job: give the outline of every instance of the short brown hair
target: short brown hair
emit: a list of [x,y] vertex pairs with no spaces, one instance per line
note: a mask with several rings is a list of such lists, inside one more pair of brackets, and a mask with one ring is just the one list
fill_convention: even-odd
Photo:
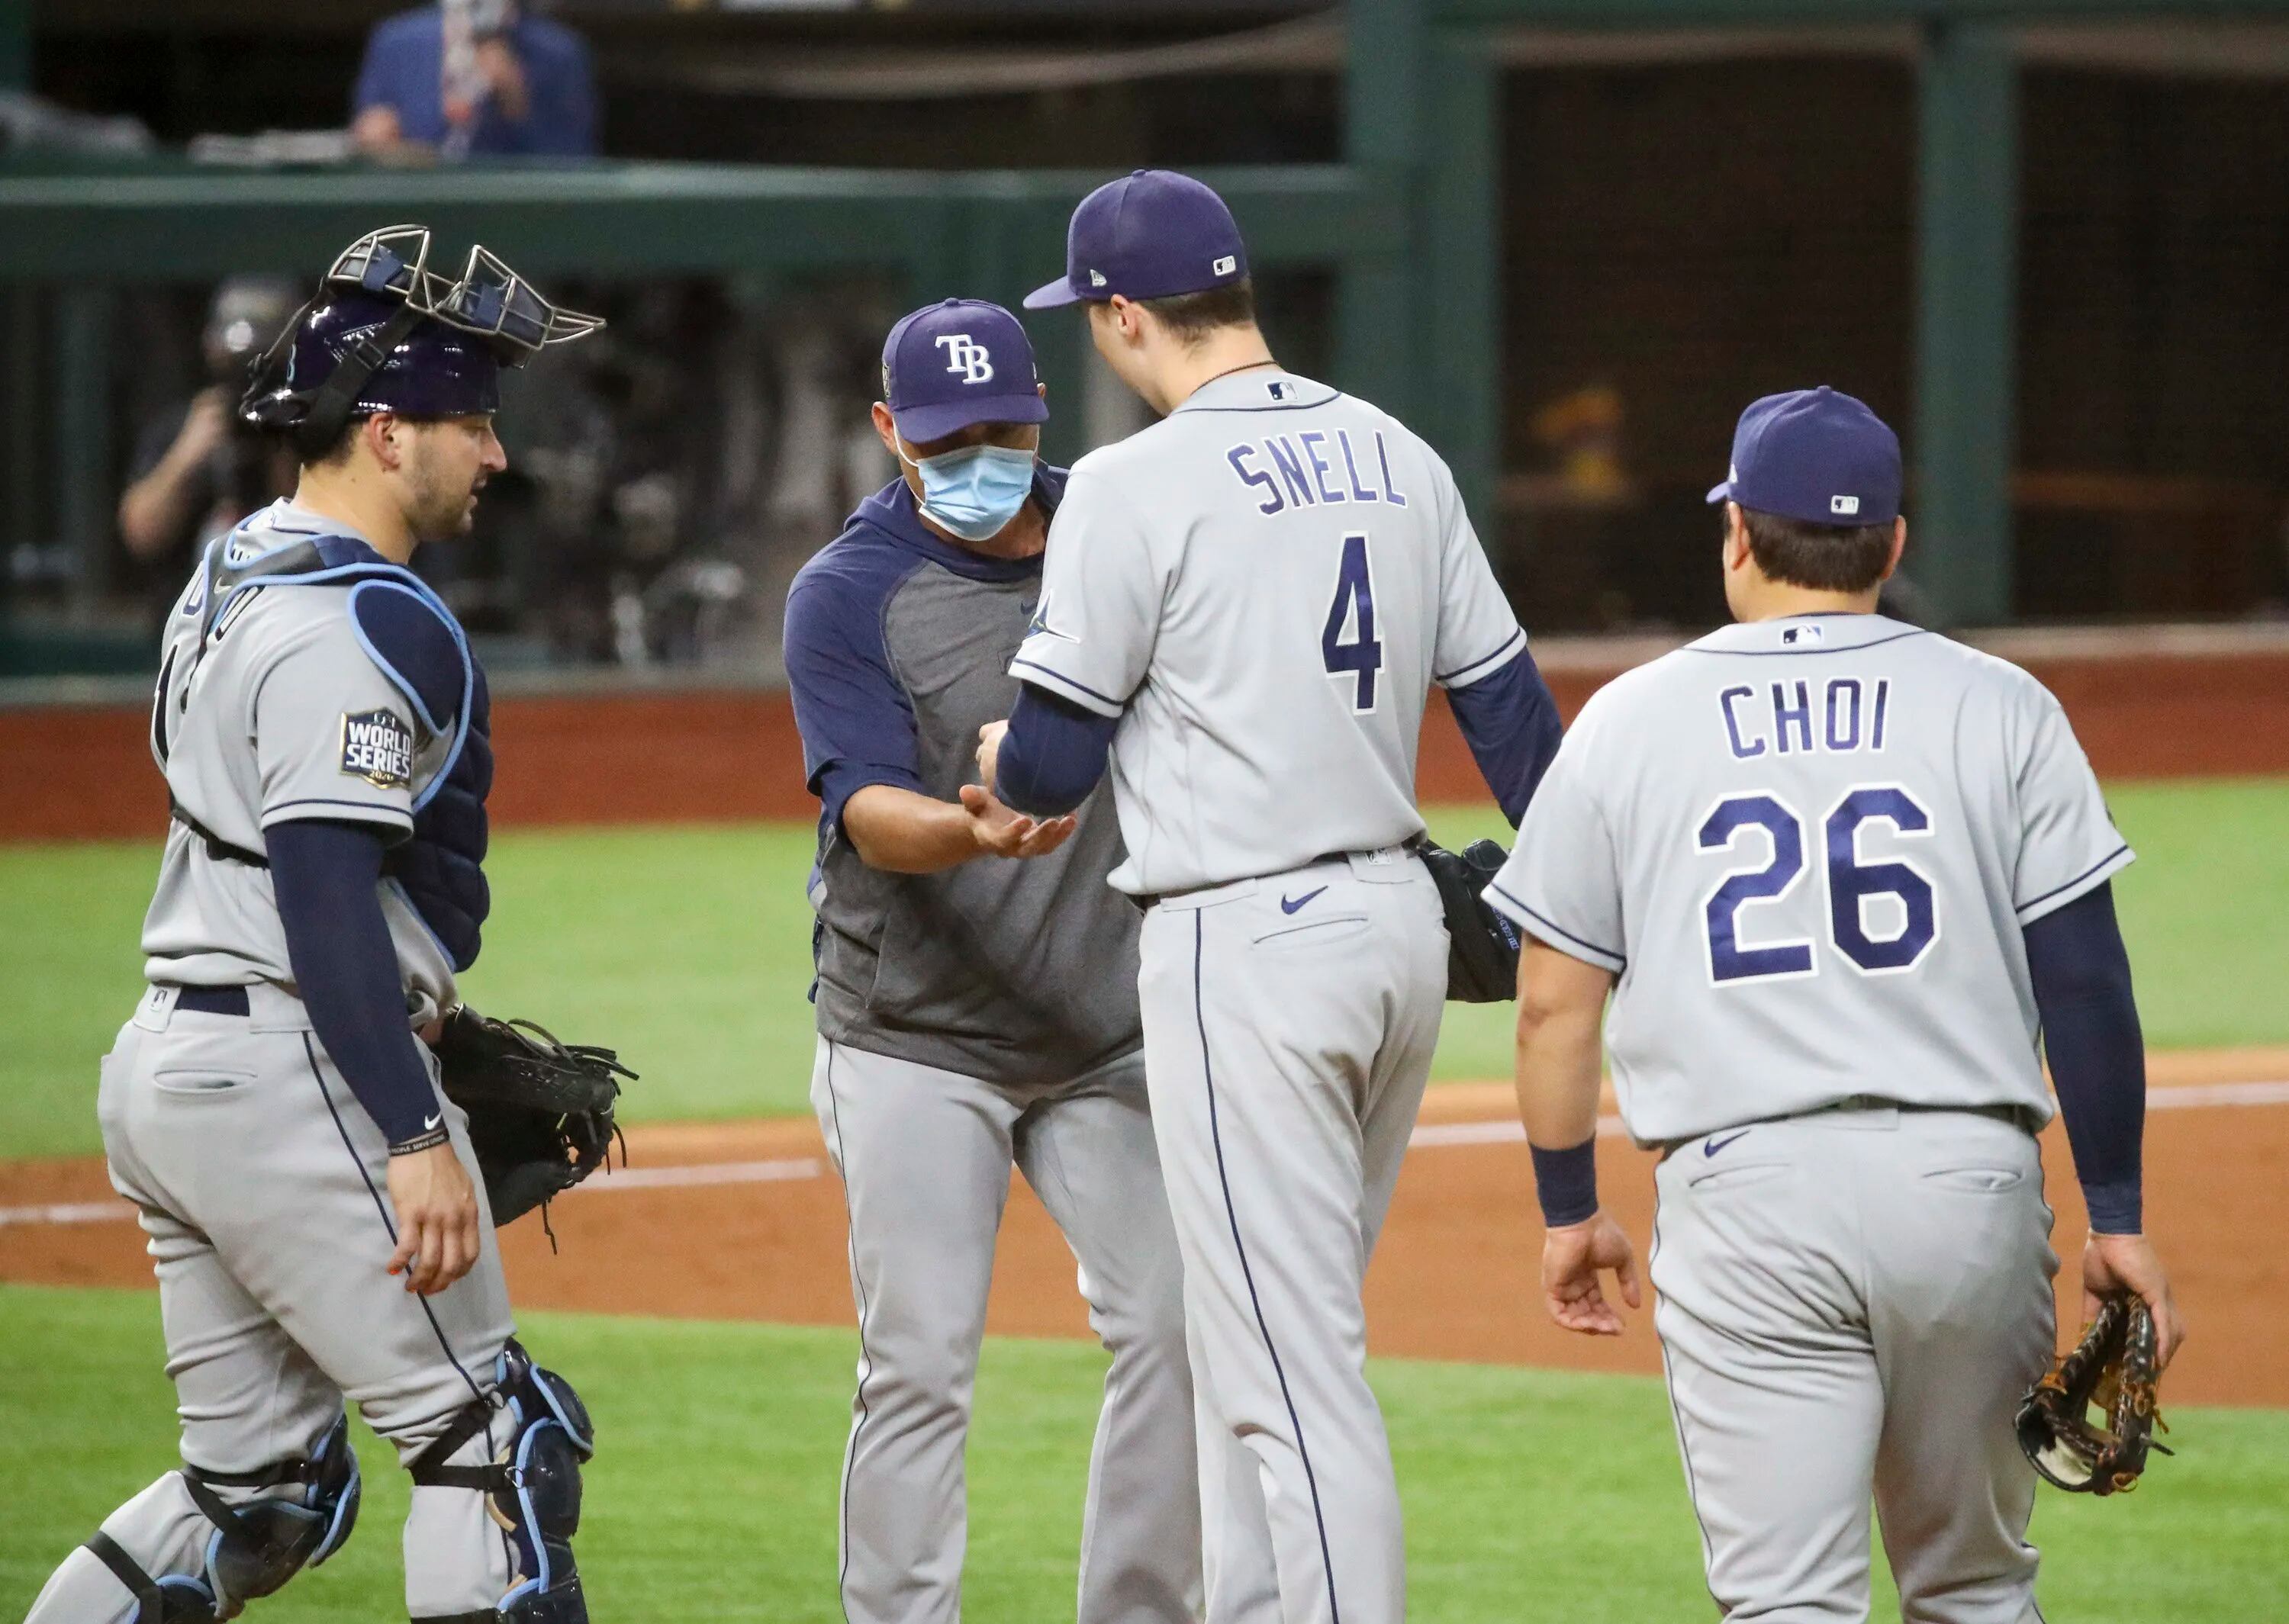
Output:
[[1852,593],[1870,592],[1880,584],[1890,558],[1894,526],[1891,521],[1860,526],[1831,526],[1743,507],[1743,513],[1752,557],[1764,575],[1775,582],[1814,590]]
[[1227,285],[1200,291],[1137,301],[1152,314],[1176,340],[1187,346],[1197,345],[1217,329],[1253,324],[1256,318],[1251,278],[1244,276]]

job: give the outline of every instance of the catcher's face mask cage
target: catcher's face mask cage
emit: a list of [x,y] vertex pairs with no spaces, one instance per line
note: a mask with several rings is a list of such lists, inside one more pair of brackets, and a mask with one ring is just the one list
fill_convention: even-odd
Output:
[[498,342],[504,362],[518,366],[546,346],[573,341],[605,325],[601,319],[554,306],[494,253],[481,245],[473,246],[459,278],[450,282],[427,267],[433,234],[424,226],[399,226],[367,234],[339,255],[324,279],[327,284],[356,286],[374,294],[395,294],[411,309],[458,329]]
[[[355,241],[329,267],[316,297],[305,305],[256,366],[240,410],[256,426],[289,431],[306,458],[334,443],[378,373],[417,370],[423,323],[433,322],[431,349],[459,354],[474,338],[492,363],[520,366],[547,346],[571,342],[604,326],[602,319],[555,306],[489,249],[474,246],[460,276],[451,280],[429,269],[432,232],[411,224],[376,230]],[[360,328],[337,354],[313,342],[321,320],[344,300],[395,307],[386,322]],[[491,392],[473,393],[464,410],[490,411]],[[435,402],[424,397],[414,410],[437,410]],[[369,397],[362,410],[378,410],[380,404]]]

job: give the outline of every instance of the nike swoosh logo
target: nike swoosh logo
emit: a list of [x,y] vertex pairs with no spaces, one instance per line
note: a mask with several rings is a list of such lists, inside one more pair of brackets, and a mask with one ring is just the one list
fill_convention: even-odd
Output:
[[1282,896],[1280,905],[1284,913],[1293,915],[1307,905],[1328,888],[1323,886],[1292,900]]
[[1736,1142],[1752,1130],[1742,1130],[1722,1140],[1712,1138],[1705,1142],[1703,1149],[1705,1158],[1712,1158],[1721,1150]]
[[425,1118],[423,1128],[425,1132],[434,1130],[442,1123],[442,1113]]

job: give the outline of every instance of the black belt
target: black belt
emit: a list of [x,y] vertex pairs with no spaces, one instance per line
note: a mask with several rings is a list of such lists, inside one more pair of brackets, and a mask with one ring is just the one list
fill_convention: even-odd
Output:
[[[1738,1129],[1806,1120],[1830,1113],[1890,1110],[1902,1114],[1953,1113],[1982,1117],[2020,1128],[2032,1136],[2039,1136],[2041,1125],[2035,1111],[2027,1106],[2006,1104],[1945,1104],[1902,1101],[1862,1094],[1791,1115],[1733,1125]],[[1664,1158],[1684,1147],[1709,1137],[1711,1134],[1698,1134],[1680,1139],[1661,1142],[1658,1147]],[[1711,1132],[1720,1134],[1731,1130],[1721,1127]]]
[[[1134,899],[1140,910],[1148,912],[1163,901],[1188,895],[1192,891],[1216,888],[1212,886],[1188,888],[1180,892],[1141,895]],[[1297,866],[1298,868],[1346,861],[1352,856],[1365,854],[1344,850],[1320,853]],[[1419,855],[1429,843],[1426,836],[1417,835],[1400,843],[1402,849],[1411,855]],[[1274,872],[1290,872],[1292,869]]]
[[175,1008],[181,1010],[244,1018],[251,1015],[251,1006],[247,988],[243,985],[223,986],[179,985]]
[[202,840],[211,859],[218,862],[233,861],[266,870],[270,865],[263,854],[224,840],[171,798],[171,816]]

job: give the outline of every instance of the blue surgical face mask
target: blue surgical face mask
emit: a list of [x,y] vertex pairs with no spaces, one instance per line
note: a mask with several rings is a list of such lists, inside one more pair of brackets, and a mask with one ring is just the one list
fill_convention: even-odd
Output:
[[907,456],[901,441],[897,455],[920,473],[924,491],[918,505],[922,514],[956,537],[973,543],[989,540],[1017,516],[1032,490],[1035,458],[1033,451],[989,445],[971,446],[916,460]]

